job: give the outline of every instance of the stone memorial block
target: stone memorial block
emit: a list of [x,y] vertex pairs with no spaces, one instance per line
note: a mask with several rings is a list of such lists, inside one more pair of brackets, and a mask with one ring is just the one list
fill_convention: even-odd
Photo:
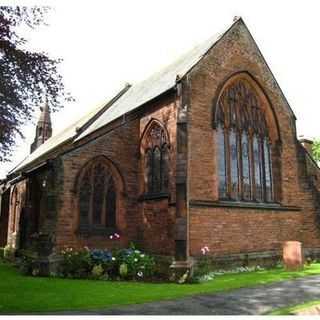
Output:
[[285,269],[290,270],[295,270],[302,269],[303,267],[303,261],[302,246],[301,242],[295,241],[285,241],[283,245],[283,261]]

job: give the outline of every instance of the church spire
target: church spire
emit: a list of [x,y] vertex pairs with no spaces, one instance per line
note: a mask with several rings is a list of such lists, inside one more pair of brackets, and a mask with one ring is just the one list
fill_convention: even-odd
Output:
[[40,107],[41,112],[40,115],[37,125],[36,129],[36,133],[34,141],[31,145],[31,153],[35,150],[41,145],[48,139],[51,137],[52,133],[52,127],[51,122],[50,111],[48,103],[48,99],[46,98],[45,102],[43,107]]

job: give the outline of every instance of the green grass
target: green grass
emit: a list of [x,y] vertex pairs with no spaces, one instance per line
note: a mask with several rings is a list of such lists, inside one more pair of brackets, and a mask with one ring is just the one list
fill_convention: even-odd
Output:
[[272,311],[273,312],[267,313],[270,315],[292,315],[299,311],[312,307],[316,305],[320,305],[320,300],[313,300],[315,301],[311,301],[303,303],[298,305],[290,306],[282,308],[277,309]]
[[46,312],[64,310],[68,310],[102,308],[107,308],[113,306],[148,302],[167,299],[173,299],[195,294],[219,292],[245,287],[253,286],[310,275],[320,274],[320,264],[314,264],[306,268],[302,271],[288,272],[281,269],[275,269],[237,274],[228,274],[217,277],[213,280],[205,283],[197,284],[187,284],[181,285],[170,283],[149,283],[79,280],[52,278],[37,278],[29,276],[24,276],[20,274],[11,266],[0,262],[0,313],[7,313]]

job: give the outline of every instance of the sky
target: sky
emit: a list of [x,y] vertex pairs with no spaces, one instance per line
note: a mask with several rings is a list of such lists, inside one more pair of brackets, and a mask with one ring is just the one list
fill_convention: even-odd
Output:
[[[67,89],[75,97],[75,102],[66,103],[62,110],[52,115],[53,135],[109,98],[128,82],[133,84],[140,81],[175,59],[195,45],[222,31],[231,24],[234,16],[241,16],[251,32],[284,93],[297,118],[298,137],[302,135],[306,138],[320,138],[318,92],[320,64],[320,46],[318,33],[320,29],[319,6],[316,0],[294,1],[212,0],[208,1],[204,0],[112,0],[104,1],[93,0],[87,1],[26,1],[17,4],[32,5],[50,5],[52,9],[47,20],[48,25],[32,30],[28,30],[26,34],[29,48],[36,51],[46,51],[51,57],[64,59],[59,68]],[[36,122],[39,114],[37,110],[33,120],[22,127],[26,139],[18,140],[11,162],[0,164],[0,179],[29,153],[29,147],[34,138]],[[11,0],[8,4],[15,4]]]

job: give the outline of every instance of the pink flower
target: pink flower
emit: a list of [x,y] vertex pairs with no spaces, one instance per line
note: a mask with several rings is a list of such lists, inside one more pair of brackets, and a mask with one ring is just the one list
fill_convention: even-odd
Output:
[[204,256],[207,252],[209,252],[210,251],[208,247],[209,246],[203,246],[205,247],[201,248],[201,251]]
[[114,236],[119,239],[120,237],[121,236],[117,233],[115,233]]

